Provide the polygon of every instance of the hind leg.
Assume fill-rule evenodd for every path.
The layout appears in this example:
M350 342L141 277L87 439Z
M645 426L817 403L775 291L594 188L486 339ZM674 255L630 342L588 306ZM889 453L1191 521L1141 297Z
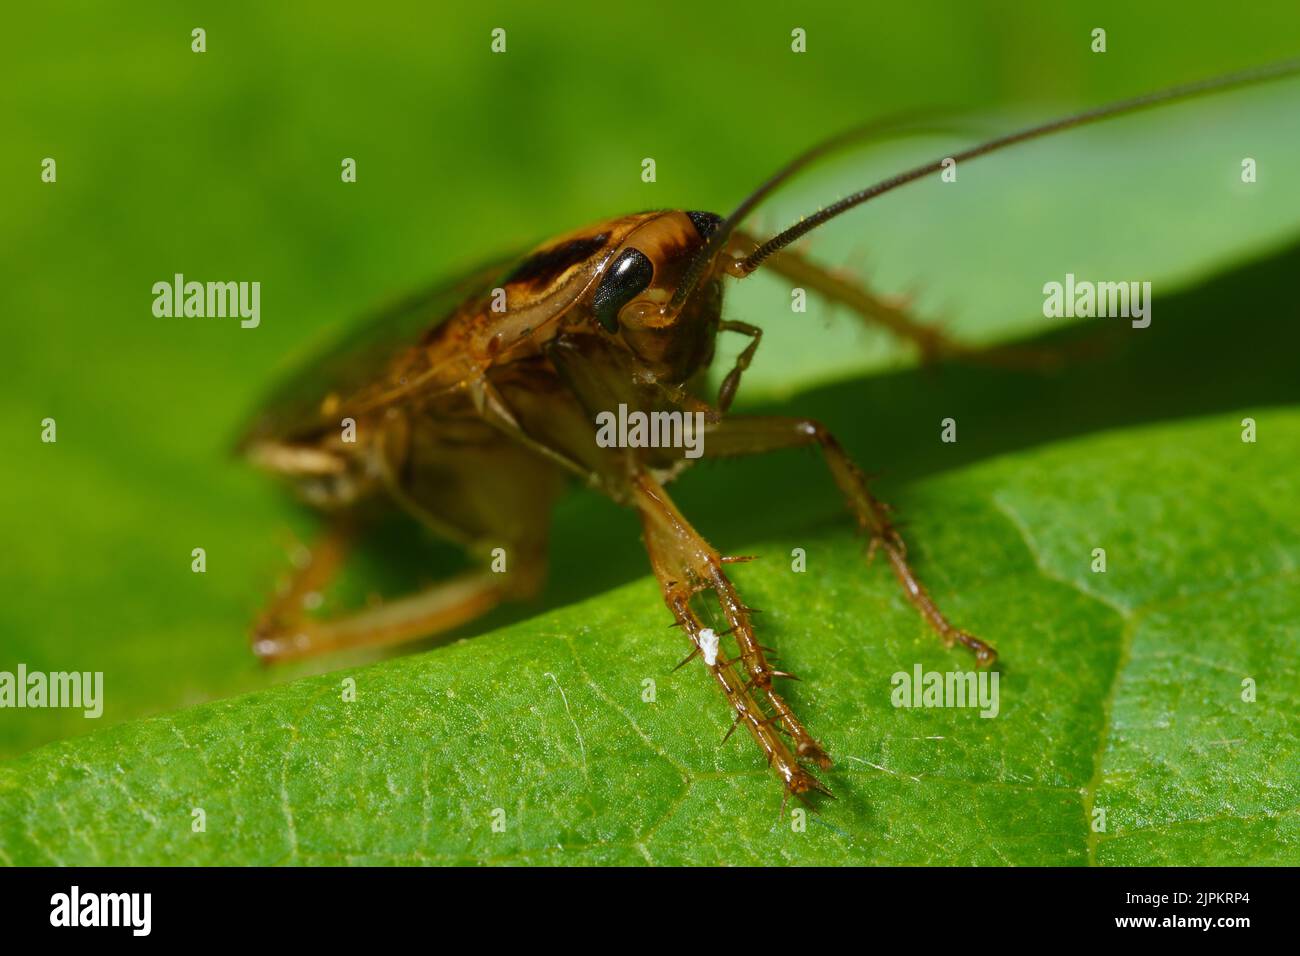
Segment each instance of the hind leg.
M416 425L390 460L387 491L397 504L442 537L464 546L479 566L414 593L329 620L309 615L304 599L324 589L343 562L348 548L357 536L346 514L337 516L283 592L264 613L253 632L253 651L266 662L298 659L345 649L390 645L440 634L473 620L504 601L533 596L545 581L550 508L563 483L556 467L525 448L491 440L448 446L432 427Z
M347 649L390 645L438 634L477 618L511 595L498 576L486 571L474 571L460 575L410 595L388 601L376 607L322 621L310 616L301 607L297 613L285 614L281 601L266 613L256 626L253 635L253 651L265 662L277 662L306 658Z
M1007 368L1048 370L1060 367L1064 356L1056 351L1024 346L971 346L953 339L935 325L920 321L898 299L879 295L863 283L820 265L793 249L784 249L769 257L762 267L815 292L830 302L846 306L867 323L884 328L898 338L916 345L924 361L951 359L971 364ZM738 234L739 240L753 242L753 238Z

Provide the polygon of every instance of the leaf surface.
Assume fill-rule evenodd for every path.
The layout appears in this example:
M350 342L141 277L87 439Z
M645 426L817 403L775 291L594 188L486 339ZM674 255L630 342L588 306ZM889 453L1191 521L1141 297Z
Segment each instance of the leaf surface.
M1267 408L1258 413L1259 443L1242 443L1239 415L1112 432L996 459L911 485L901 499L917 564L953 617L994 642L1001 652L997 717L959 708L897 708L890 697L896 672L971 670L965 652L945 650L918 620L883 567L864 567L861 546L835 519L743 549L762 558L734 571L743 595L762 610L761 635L802 678L789 697L838 761L825 778L837 795L798 832L780 815L780 788L748 739L721 742L729 717L699 666L670 670L684 649L648 579L453 646L123 725L46 747L0 766L0 854L11 863L858 863L937 864L1295 863L1300 860L1300 763L1298 706L1300 500L1292 491L1300 412ZM808 552L808 571L794 573L788 555L797 546ZM1091 571L1094 547L1106 549L1107 572ZM206 812L206 833L191 832L192 809ZM356 680L356 702L343 701L343 679ZM1242 700L1245 679L1257 683L1257 700ZM1104 831L1090 824L1104 810Z

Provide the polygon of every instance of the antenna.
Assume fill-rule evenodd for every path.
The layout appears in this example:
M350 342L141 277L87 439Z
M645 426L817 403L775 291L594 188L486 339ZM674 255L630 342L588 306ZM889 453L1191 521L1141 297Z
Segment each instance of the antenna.
M741 276L749 274L771 255L837 216L876 197L941 170L946 159L951 159L959 163L1058 132L1179 100L1300 74L1300 57L1262 67L1245 70L1206 80L1186 84L1106 105L1002 136L943 158L935 160L891 177L841 199L767 240L734 267ZM747 210L750 199L740 207Z

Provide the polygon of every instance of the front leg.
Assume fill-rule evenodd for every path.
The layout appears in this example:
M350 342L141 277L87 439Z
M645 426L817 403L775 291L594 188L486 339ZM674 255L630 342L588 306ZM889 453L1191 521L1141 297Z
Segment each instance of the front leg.
M719 331L734 331L751 337L751 343L738 355L733 367L724 379L719 389L718 408L719 412L726 412L730 407L740 383L741 376L750 366L761 341L762 331L759 327L743 322L731 320L724 320L719 323Z
M870 537L870 555L879 549L884 552L908 599L948 646L960 642L972 651L979 666L990 666L996 659L996 652L992 646L949 622L916 575L907 559L906 548L890 517L890 509L871 494L864 475L825 426L815 420L783 417L749 417L737 416L709 426L705 433L704 450L707 457L723 457L759 454L783 448L819 445L834 479L844 495L861 531Z
M798 762L806 759L825 769L832 765L829 756L793 713L786 701L772 687L773 678L786 675L772 669L755 637L749 611L722 569L725 560L705 541L676 508L658 482L645 473L633 478L631 487L634 503L641 517L646 547L668 607L722 690L736 715L735 721L747 729L785 785L787 792L799 796L814 790L829 794L824 785ZM721 646L721 636L704 626L690 606L691 597L705 591L712 591L740 651L738 660L728 660ZM743 663L749 680L742 682L734 664ZM758 699L764 700L771 709L770 716L763 711ZM791 738L793 752L781 735L782 731Z
M700 656L734 712L736 725L743 724L781 778L788 792L798 795L827 790L799 761L804 759L824 768L831 765L825 750L798 719L772 683L786 675L772 667L756 637L750 611L722 569L727 560L718 554L675 507L656 476L676 471L659 459L657 469L651 466L646 449L597 447L593 436L595 415L623 403L640 408L648 399L656 403L669 401L667 394L657 388L648 393L634 384L638 379L626 356L601 342L558 339L547 353L587 416L584 422L561 422L552 415L544 426L559 442L583 434L573 446L593 470L592 484L604 489L614 499L635 509L640 516L646 548L666 603L676 623L694 644L693 656ZM705 626L690 606L693 596L711 591L726 623L720 634ZM730 661L719 645L729 635L740 651L737 658Z

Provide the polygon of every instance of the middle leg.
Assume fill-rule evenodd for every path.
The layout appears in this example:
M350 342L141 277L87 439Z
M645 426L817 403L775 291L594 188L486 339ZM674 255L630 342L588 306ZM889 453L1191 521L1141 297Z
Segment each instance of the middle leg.
M889 507L872 495L864 475L825 426L812 419L777 417L752 417L736 416L707 427L704 444L707 457L722 457L758 454L785 448L819 445L828 466L862 532L870 537L869 557L879 550L885 554L908 599L948 647L960 642L972 651L979 666L990 666L996 659L996 652L991 645L950 623L926 590L909 563L904 542L892 522Z

